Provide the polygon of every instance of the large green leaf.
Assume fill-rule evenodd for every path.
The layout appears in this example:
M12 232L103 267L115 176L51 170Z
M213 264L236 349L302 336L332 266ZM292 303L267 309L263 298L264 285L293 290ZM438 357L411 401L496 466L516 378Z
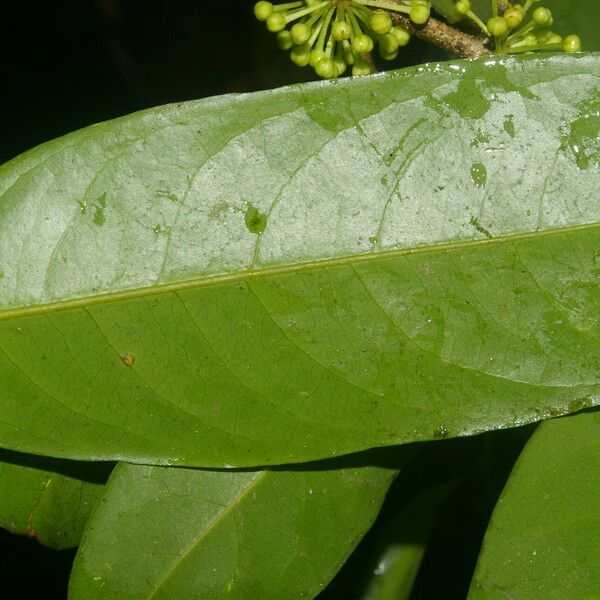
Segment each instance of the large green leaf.
M527 445L515 467L492 517L469 596L469 600L484 599L526 598L530 600L594 599L600 597L600 412L593 412L543 423Z
M254 465L301 461L377 446L476 433L573 411L599 402L600 133L600 59L592 55L439 64L366 78L291 87L252 95L228 96L155 109L84 130L31 151L0 168L0 374L0 444L11 449L74 458L207 466Z
M248 598L273 599L312 598L331 579L376 517L388 487L396 472L391 468L369 466L300 471L219 472L172 468L122 465L114 471L101 502L90 520L75 562L70 588L70 599L151 600L189 598Z
M110 465L86 465L5 452L0 452L0 526L14 532L34 537L43 544L58 549L74 547L79 544L86 521L102 491L103 485L110 470Z

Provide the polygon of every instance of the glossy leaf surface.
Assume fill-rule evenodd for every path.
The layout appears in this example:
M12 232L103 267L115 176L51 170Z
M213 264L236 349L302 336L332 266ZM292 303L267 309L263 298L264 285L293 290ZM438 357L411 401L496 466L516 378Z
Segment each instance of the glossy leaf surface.
M600 598L600 413L592 412L543 423L527 445L515 467L492 517L469 596L470 600L492 600L510 597L534 600Z
M13 532L36 538L42 544L58 549L74 547L79 544L85 524L96 502L101 495L104 483L110 471L110 465L86 465L4 452L0 452L0 526Z
M31 151L0 168L0 444L13 449L66 457L205 466L256 465L308 460L376 446L460 435L519 424L595 404L600 398L600 275L600 148L600 59L591 55L432 65L368 78L304 85L250 95L222 97L155 109L84 130Z
M268 599L314 597L334 575L374 520L396 470L380 467L339 468L330 470L229 472L200 471L187 469L120 465L111 478L105 494L88 526L74 566L69 595L71 600L142 600L166 600L182 598L255 598Z

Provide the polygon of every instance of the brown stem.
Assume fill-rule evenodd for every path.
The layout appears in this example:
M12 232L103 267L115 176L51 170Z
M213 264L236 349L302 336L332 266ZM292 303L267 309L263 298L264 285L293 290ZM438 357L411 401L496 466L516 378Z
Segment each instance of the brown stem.
M485 55L491 54L491 52L486 46L483 40L454 28L437 19L430 17L428 21L422 26L417 26L406 16L395 13L390 13L391 18L397 23L419 38L459 56L465 58L476 58Z
M361 55L363 59L366 62L371 66L371 71L372 73L376 73L378 72L378 68L372 53L366 53L362 55Z

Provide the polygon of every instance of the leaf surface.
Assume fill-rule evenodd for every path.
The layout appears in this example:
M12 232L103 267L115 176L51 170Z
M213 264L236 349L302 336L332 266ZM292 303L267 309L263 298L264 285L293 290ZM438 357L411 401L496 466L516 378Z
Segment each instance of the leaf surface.
M0 526L13 532L36 538L41 543L56 549L72 548L78 545L86 522L96 502L100 496L111 465L86 465L5 452L0 452Z
M313 598L337 571L376 517L388 487L396 473L395 469L372 466L326 470L287 471L220 472L121 464L115 471L87 528L75 562L70 587L70 600L166 600L182 598L255 598Z
M473 433L516 425L596 404L600 398L600 201L600 58L584 55L436 64L362 79L304 85L249 95L227 96L155 109L85 129L31 151L0 168L0 446L69 458L221 467L297 462L378 446Z
M469 600L519 598L534 600L600 598L600 412L590 412L543 423L528 443L517 463L492 516L469 595Z

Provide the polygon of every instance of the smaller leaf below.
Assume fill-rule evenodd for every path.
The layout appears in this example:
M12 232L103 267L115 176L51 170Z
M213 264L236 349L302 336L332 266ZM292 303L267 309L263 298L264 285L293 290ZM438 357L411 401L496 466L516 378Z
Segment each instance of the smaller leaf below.
M492 516L469 595L469 600L519 599L536 600L593 599L600 598L600 412L589 412L562 419L544 422L533 436L520 457Z
M105 495L91 519L75 562L70 589L70 600L169 600L193 598L288 599L313 597L329 582L373 522L396 471L388 468L370 467L299 471L205 471L120 464L110 479Z

